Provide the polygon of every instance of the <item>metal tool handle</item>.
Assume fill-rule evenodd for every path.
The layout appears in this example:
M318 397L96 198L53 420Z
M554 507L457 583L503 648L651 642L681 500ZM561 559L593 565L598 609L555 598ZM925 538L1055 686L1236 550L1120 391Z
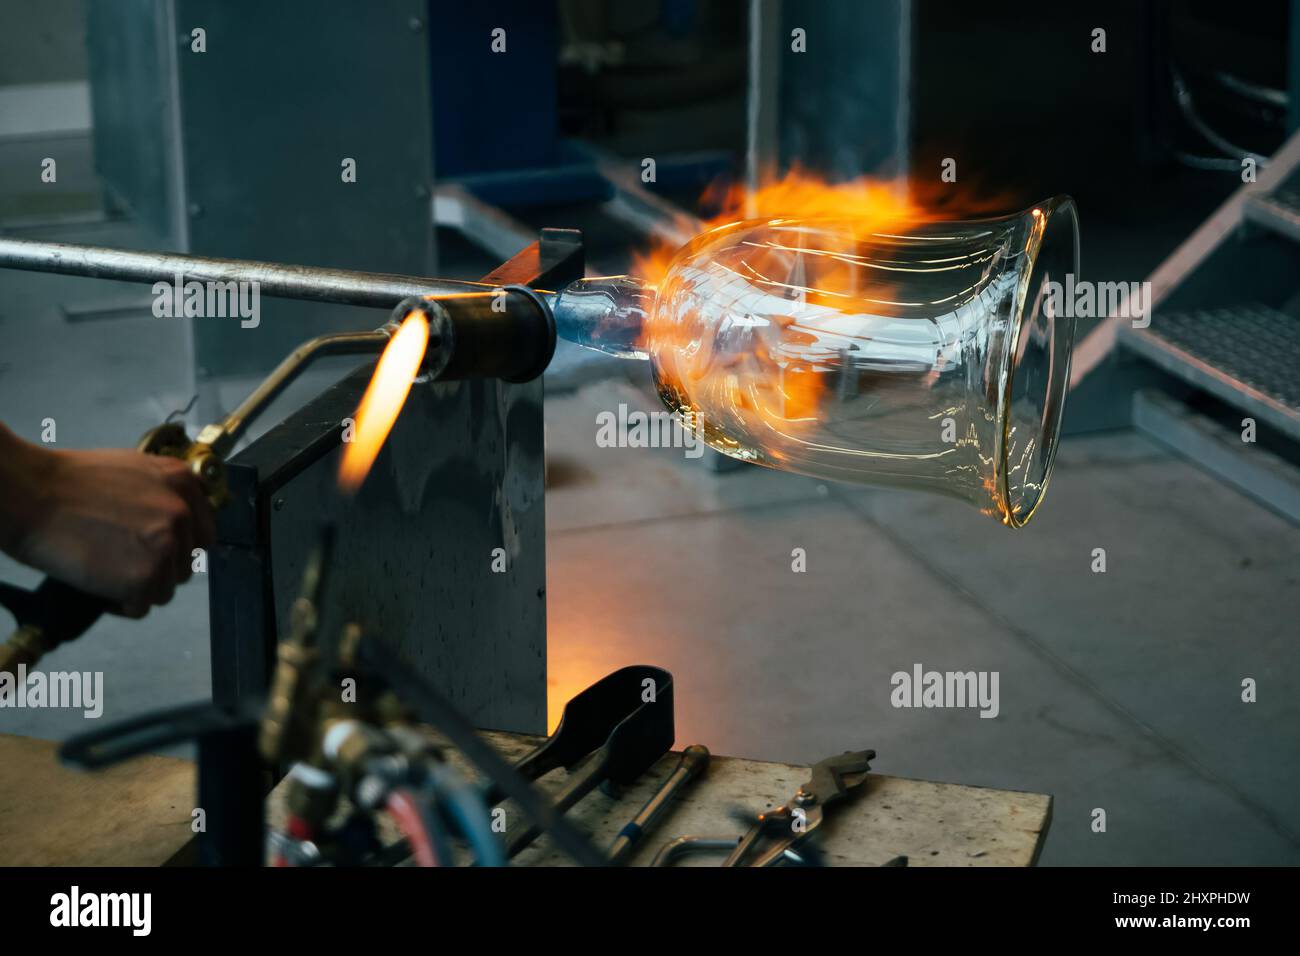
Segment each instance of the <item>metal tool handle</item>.
M83 634L104 612L112 609L111 602L47 577L35 590L30 591L0 582L0 603L14 615L18 625L9 638L0 648L0 671L16 675L20 666L30 668L54 648Z
M83 769L98 769L178 743L198 740L206 735L256 726L254 717L229 710L209 702L198 702L149 713L72 737L60 747L59 756L64 763Z
M706 747L697 744L689 746L684 750L675 767L657 791L651 796L633 819L624 826L610 848L610 862L617 865L625 862L646 832L653 828L664 815L678 792L693 779L701 774L708 765L710 753Z
M603 747L591 755L579 768L556 798L552 806L555 813L564 814L580 800L599 785L607 777L610 758L609 747ZM506 856L511 859L532 843L542 832L536 821L529 820L514 832L506 834Z

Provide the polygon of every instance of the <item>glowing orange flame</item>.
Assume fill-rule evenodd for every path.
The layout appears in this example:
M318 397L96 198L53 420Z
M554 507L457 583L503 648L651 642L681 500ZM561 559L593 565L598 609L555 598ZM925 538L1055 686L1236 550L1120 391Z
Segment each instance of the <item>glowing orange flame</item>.
M817 218L853 221L861 234L898 228L935 218L933 213L927 214L912 197L912 192L905 181L862 178L840 183L832 183L816 175L795 167L779 178L771 179L752 190L742 185L715 186L705 192L704 203L721 211L703 222L707 230L743 220L770 218ZM665 243L635 258L634 273L655 284L664 277L679 248Z
M752 190L742 186L716 187L705 194L704 203L721 211L703 223L708 229L681 250L663 244L635 258L634 273L661 287L675 262L682 261L737 223L767 220L836 220L838 227L837 248L797 249L766 243L752 245L737 274L748 283L780 295L790 294L806 305L836 304L834 300L862 296L861 277L852 254L855 243L877 233L903 232L910 226L933 218L911 199L906 182L864 179L835 184L797 168ZM787 357L799 350L783 348L809 337L794 314L770 316L778 333L746 354L719 361L707 343L701 346L698 324L692 314L661 315L657 310L645 327L642 346L649 354L661 356L659 390L666 403L703 429L703 437L720 450L733 455L740 450L728 436L700 418L701 409L722 404L739 418L751 418L783 434L816 423L825 386L819 365Z
M644 326L641 349L655 358L656 383L661 399L714 448L737 457L773 464L783 460L782 444L798 443L822 422L832 387L845 384L844 365L826 317L842 310L848 317L860 310L888 312L905 305L884 248L924 223L994 211L991 201L980 210L946 184L921 187L908 181L862 178L838 184L796 168L753 189L737 186L711 189L704 197L705 204L720 211L703 223L707 229L681 249L664 243L635 258L634 272L659 288L656 308ZM736 327L751 321L763 330L743 336L743 349L721 346L710 324L729 308L735 308L732 338L740 337ZM721 260L712 255L730 236L744 237ZM707 301L712 317L700 314L700 301ZM750 309L757 306L768 310L753 320ZM689 291L709 287L702 300ZM754 435L774 438L753 446ZM870 386L853 382L851 392Z
M405 318L385 348L354 416L355 428L352 441L345 443L338 478L340 488L347 493L354 493L364 481L396 419L402 408L425 354L429 336L428 320L421 312L411 312Z

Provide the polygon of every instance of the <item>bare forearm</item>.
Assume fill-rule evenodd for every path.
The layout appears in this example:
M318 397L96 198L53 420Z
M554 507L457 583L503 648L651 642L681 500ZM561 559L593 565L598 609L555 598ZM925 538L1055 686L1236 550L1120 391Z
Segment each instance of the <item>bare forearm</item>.
M118 603L128 614L143 614L149 606L170 600L175 585L189 578L192 548L209 546L213 537L212 511L196 479L182 461L128 450L54 451L23 441L0 424L0 551L63 582Z

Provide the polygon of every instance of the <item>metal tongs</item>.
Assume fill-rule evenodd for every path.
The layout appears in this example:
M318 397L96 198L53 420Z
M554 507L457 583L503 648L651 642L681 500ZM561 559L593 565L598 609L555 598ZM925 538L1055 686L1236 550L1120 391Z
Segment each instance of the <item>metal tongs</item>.
M567 813L577 802L606 780L618 786L631 785L671 749L675 736L672 674L652 665L632 665L613 672L567 702L560 724L554 734L515 768L524 777L533 781L552 769L563 766L571 771L566 783L553 800L553 809L560 814ZM532 843L540 831L533 821L511 829L506 836L506 854L512 858ZM493 787L488 802L498 802L499 790ZM653 694L647 694L647 687L653 687Z

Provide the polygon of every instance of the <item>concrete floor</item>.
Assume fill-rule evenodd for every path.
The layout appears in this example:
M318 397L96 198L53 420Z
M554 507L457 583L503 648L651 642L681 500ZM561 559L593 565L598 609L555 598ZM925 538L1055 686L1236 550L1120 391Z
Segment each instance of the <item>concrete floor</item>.
M601 409L650 401L625 384L601 383L548 403L548 460L568 477L547 493L551 697L556 701L614 667L633 662L659 663L677 676L680 743L701 742L724 754L807 762L844 749L876 747L881 772L1054 794L1054 820L1042 859L1047 864L1292 864L1300 862L1300 721L1297 625L1300 615L1300 531L1132 432L1065 440L1047 502L1030 527L1013 533L961 503L915 494L835 486L752 468L717 476L669 449L602 449L594 443L595 415ZM997 670L1000 674L1001 714L981 720L975 711L892 708L890 676L917 663L936 670ZM807 573L792 573L790 553L795 546L807 549ZM1241 703L1241 679L1258 681L1258 703ZM1106 548L1107 572L1092 573L1092 551ZM1092 810L1106 809L1107 832L1092 832Z
M652 409L637 365L625 374L548 398L549 653L551 710L587 682L627 662L660 663L677 675L678 744L702 742L718 753L806 762L847 748L875 747L880 772L1054 794L1057 807L1042 862L1052 864L1300 864L1300 530L1131 432L1065 440L1044 510L1026 530L1011 532L959 502L893 491L839 487L750 467L718 474L670 449L607 449L596 446L596 413L622 403ZM36 438L42 417L56 417L64 447L124 444L186 400L178 327L141 314L70 323L57 308L126 294L89 280L0 272L0 417L23 436ZM92 636L51 656L49 669L105 670L108 719L204 697L208 690L206 589L192 585L142 623L105 619ZM936 670L997 670L1002 713L989 721L970 710L903 710L890 707L890 675L918 663ZM2 710L0 731L60 738L87 728L74 712ZM57 238L112 244L124 238L112 225L59 232ZM36 575L0 560L0 579L34 584ZM1258 703L1240 702L1245 677L1258 681ZM807 549L807 573L790 571L795 546ZM1091 832L1093 808L1107 810L1107 832ZM1089 570L1097 547L1107 549L1107 573Z

